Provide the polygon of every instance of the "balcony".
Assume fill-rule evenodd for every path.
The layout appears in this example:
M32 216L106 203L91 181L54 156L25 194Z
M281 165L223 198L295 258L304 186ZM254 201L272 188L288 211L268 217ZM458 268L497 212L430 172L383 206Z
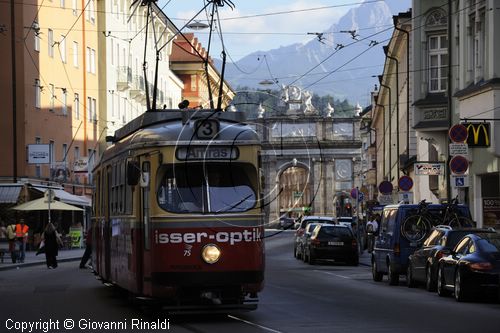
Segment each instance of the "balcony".
M119 91L123 91L127 89L130 89L132 81L132 72L130 67L126 66L122 66L117 68L117 90Z
M133 78L131 87L129 93L130 93L130 97L139 103L143 103L142 102L145 98L145 89L144 78L140 75L134 75Z

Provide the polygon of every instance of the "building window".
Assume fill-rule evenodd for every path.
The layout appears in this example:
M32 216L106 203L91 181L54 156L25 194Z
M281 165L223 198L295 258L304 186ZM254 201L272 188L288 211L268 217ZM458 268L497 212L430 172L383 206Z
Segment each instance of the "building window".
M68 150L68 146L65 142L62 146L62 161L65 162L66 160Z
M86 50L86 59L87 67L86 71L89 72L90 72L90 66L91 48L87 47Z
M191 75L191 91L196 91L197 87L197 82L196 78L197 79L196 75Z
M75 147L74 148L74 160L79 160L80 158L80 150L78 146L77 146Z
M63 63L66 63L66 40L64 35L61 35L61 39L59 44L59 48L61 56L61 59Z
M78 0L72 0L72 11L74 16L76 16L79 14L77 13L78 7Z
M79 102L80 104L79 98L79 94L77 93L75 93L74 98L74 106L73 104L75 118L78 120L80 119L80 107Z
M73 64L76 69L79 65L78 50L78 42L74 41L73 42Z
M110 58L111 62L111 65L114 65L114 40L115 39L111 38L110 43L111 59Z
M67 115L67 90L66 88L62 88L62 113L63 115Z
M53 57L54 55L54 46L53 31L50 29L48 29L48 53L49 57Z
M90 52L90 72L93 74L97 73L96 72L96 53L95 49L91 49Z
M50 140L49 143L49 147L50 161L51 165L56 161L55 158L55 142L52 140Z
M39 34L40 34L38 23L38 22L35 21L33 24L34 36L34 50L38 52L40 51L40 38Z
M61 8L65 8L65 0L60 0L60 6Z
M88 115L88 121L91 122L92 120L92 99L91 97L87 97L87 101Z
M448 65L448 57L447 52L448 44L447 35L431 35L428 40L429 50L429 92L441 92L446 91L447 87Z
M94 0L89 0L88 3L88 4L85 10L85 14L86 20L91 22L93 25L95 22L95 4Z
M40 81L39 79L35 79L35 108L41 108L41 90Z
M92 119L95 123L97 120L97 113L96 104L97 106L96 100L95 98L92 98Z
M50 94L50 100L49 111L54 111L55 97L55 89L53 84L49 84Z

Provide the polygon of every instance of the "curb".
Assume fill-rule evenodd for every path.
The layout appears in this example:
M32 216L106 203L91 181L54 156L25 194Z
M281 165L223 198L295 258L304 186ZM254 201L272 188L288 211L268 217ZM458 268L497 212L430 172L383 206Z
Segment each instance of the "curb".
M0 271L18 269L26 267L30 267L40 265L44 265L47 263L44 261L35 261L37 262L32 262L16 264L9 264L6 266L0 266ZM77 257L62 258L57 260L58 263L62 262L66 262L77 261L81 260L81 256Z

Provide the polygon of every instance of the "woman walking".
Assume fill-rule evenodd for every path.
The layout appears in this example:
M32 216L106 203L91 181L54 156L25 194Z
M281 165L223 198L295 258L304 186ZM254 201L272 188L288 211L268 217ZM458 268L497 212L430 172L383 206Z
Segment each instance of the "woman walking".
M61 242L60 238L53 224L49 223L46 227L43 234L42 239L44 241L46 261L47 266L50 270L57 267L57 258L59 245Z

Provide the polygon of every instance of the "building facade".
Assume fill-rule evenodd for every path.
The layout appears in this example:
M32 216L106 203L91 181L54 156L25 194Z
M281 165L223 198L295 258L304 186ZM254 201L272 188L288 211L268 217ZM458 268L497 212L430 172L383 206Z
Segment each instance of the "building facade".
M152 14L148 16L147 6L140 6L134 11L135 6L131 8L132 1L99 1L99 32L98 37L102 60L100 70L100 103L101 117L106 124L106 135L113 135L116 130L148 109L148 96L150 102L149 107L153 107L152 103L154 88L156 61L158 51L158 70L156 108L176 108L181 99L181 94L184 84L172 71L169 65L172 48L172 42L167 43L177 30L175 28L156 4L152 3Z
M51 6L45 6L39 1L35 1L30 4L2 3L0 9L2 22L11 22L6 27L8 33L0 35L0 45L2 61L2 85L1 94L4 108L2 114L4 118L0 130L0 134L6 155L13 163L3 163L0 167L0 176L8 178L15 182L20 178L50 181L68 184L81 194L90 180L87 173L74 173L74 163L84 158L91 166L96 154L96 144L103 126L98 120L98 80L97 61L98 47L96 31L97 25L97 17L95 0L84 2L76 1L68 2L60 1ZM31 151L32 145L40 145L49 160L42 163L32 163L28 155ZM15 4L13 10L14 15L10 16L11 4Z

